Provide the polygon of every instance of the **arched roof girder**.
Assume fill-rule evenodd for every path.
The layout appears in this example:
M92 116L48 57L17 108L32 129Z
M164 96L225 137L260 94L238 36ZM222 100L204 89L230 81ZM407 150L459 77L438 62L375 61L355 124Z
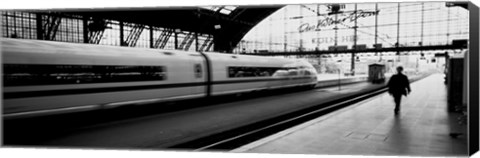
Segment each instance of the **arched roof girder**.
M168 28L179 29L186 31L195 32L203 34L209 34L214 36L214 50L222 52L231 52L232 50L247 33L260 22L271 14L284 6L282 5L270 5L266 6L238 6L228 14L223 14L218 11L211 10L200 7L173 7L151 8L128 8L86 9L64 10L52 10L48 13L54 12L72 16L80 16L95 19L106 19L145 25Z

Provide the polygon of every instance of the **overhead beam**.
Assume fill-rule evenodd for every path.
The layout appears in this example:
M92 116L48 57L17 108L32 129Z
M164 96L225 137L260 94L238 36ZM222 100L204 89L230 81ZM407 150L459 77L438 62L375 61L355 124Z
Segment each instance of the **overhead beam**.
M468 2L446 2L446 7L454 7L459 6L463 8L468 10Z
M358 53L365 53L386 52L392 52L413 51L417 51L434 50L438 50L459 49L467 49L467 47L463 45L437 45L433 46L425 46L403 47L396 48L396 47L389 48L385 48L377 49L373 48L361 50L355 50L351 49L345 50L335 50L313 51L291 52L280 52L260 53L252 54L250 55L271 56L275 56L296 55L313 55L330 54L351 53L353 52Z
M202 15L214 18L218 20L222 20L222 21L235 23L240 24L251 26L255 26L255 24L250 22L234 19L228 16L218 13L214 13L210 11L204 11L200 9L195 12L199 14L200 15Z

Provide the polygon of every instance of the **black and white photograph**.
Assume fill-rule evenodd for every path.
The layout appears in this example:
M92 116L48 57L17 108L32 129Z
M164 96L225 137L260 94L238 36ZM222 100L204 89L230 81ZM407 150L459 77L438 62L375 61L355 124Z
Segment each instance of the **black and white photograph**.
M244 157L250 154L281 156L295 155L326 156L470 157L478 151L479 135L479 82L478 78L479 58L479 10L477 5L468 1L341 1L244 3L231 1L191 5L159 5L137 6L135 1L128 1L133 6L78 6L46 8L24 7L0 8L0 47L2 68L1 137L2 147L19 152L37 149L51 151L80 150L84 152L115 151L116 155L155 152L188 152L192 155L210 153L215 157L223 153Z

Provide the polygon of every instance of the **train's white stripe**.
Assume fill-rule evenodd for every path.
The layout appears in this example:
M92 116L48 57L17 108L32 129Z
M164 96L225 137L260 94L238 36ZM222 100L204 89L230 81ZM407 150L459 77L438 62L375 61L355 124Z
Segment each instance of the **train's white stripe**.
M92 110L96 109L100 109L102 107L99 105L83 105L85 106L80 106L64 108L54 109L43 110L33 111L23 112L8 114L3 114L3 117L6 119L13 119L25 117L39 116L44 115L67 113L72 112L79 112Z
M267 88L254 88L252 89L246 89L238 90L228 91L212 92L212 95L220 95L231 94L244 92L248 92L258 90L263 90Z
M311 83L299 83L301 84L296 84L281 86L274 86L268 87L254 88L248 89L236 90L228 91L212 92L212 95L219 95L232 94L236 93L249 92L263 90L274 89L285 88L299 86L305 86L313 84Z
M195 95L190 95L180 96L165 98L148 99L136 100L131 101L117 102L113 103L105 104L104 108L111 108L128 105L137 104L146 104L158 102L169 100L178 100L183 99L196 98L205 96L205 94L193 94Z
M23 112L8 114L3 114L4 118L9 119L14 119L26 117L42 116L47 115L58 114L76 112L88 111L93 110L111 108L122 106L131 105L147 104L151 103L164 101L169 100L178 100L191 98L202 97L206 95L204 94L197 94L193 95L181 96L165 98L153 99L149 99L139 100L120 102L111 103L103 105L89 105L73 107L55 109L43 110L31 111L27 112Z

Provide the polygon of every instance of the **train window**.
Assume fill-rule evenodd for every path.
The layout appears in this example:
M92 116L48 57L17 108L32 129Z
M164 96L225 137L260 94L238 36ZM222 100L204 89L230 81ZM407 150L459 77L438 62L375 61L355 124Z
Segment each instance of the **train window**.
M304 71L304 75L307 76L308 76L312 75L310 71L309 70L305 70L307 71Z
M298 75L298 71L296 70L289 70L288 74L291 76L297 76Z
M292 67L228 67L228 77L231 78L250 77L263 77L278 76L279 72L287 72L285 71L296 69ZM288 76L286 75L280 75L283 76ZM273 75L276 74L278 75Z
M4 64L3 78L4 80L4 86L42 85L71 84L94 83L119 82L144 81L160 81L166 79L166 66L116 66L108 65L110 66L90 65L30 65L8 64Z
M168 55L173 55L173 53L171 52L163 52L163 54Z
M279 70L277 71L271 76L276 77L288 77L288 71L286 70Z

